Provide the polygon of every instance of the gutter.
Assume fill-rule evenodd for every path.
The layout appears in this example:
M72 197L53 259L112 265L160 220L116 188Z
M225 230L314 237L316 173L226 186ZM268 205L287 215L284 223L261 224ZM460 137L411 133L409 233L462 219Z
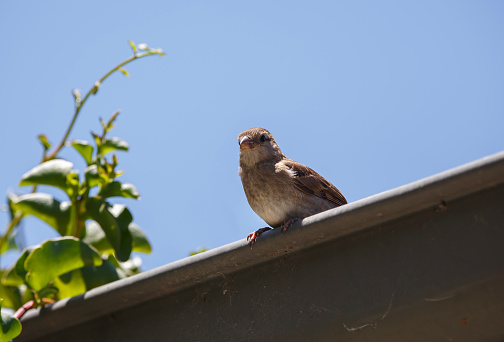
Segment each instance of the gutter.
M277 229L265 232L251 249L245 239L91 290L79 296L62 300L48 307L27 312L23 318L23 332L16 341L49 341L66 339L76 341L189 340L237 341L242 340L321 340L382 341L406 339L410 341L475 336L479 340L504 337L504 199L504 151L456 168L304 219L282 234Z

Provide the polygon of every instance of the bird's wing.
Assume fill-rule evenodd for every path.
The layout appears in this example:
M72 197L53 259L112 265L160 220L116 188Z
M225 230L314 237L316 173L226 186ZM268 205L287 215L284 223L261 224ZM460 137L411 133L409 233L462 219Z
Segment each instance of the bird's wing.
M336 187L310 168L306 166L289 159L281 161L290 171L289 173L293 176L295 187L301 191L307 194L313 195L331 202L338 206L348 203L340 191Z

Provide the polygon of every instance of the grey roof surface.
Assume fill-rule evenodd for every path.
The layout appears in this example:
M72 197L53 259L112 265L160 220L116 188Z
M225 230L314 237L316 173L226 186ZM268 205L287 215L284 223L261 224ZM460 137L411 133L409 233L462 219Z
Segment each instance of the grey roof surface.
M251 249L244 239L92 290L82 295L58 302L48 308L28 312L23 319L23 331L18 340L129 341L254 341L282 340L289 341L347 341L504 340L504 188L504 151L439 174L313 216L298 222L282 234L276 229L263 234Z

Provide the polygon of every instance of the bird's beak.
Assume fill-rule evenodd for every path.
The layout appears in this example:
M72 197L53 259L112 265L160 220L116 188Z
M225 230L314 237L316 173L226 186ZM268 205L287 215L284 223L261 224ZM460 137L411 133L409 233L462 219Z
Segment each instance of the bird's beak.
M254 148L254 143L247 135L240 140L240 149L243 150L249 150Z

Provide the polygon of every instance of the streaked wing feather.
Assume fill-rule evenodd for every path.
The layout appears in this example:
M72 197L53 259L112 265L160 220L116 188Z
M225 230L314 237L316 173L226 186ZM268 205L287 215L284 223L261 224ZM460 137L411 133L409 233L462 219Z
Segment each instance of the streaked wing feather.
M285 166L286 166L295 172L295 187L306 194L314 195L318 197L329 201L333 203L337 206L339 206L347 203L346 199L340 191L336 187L310 168L291 160L284 161Z

